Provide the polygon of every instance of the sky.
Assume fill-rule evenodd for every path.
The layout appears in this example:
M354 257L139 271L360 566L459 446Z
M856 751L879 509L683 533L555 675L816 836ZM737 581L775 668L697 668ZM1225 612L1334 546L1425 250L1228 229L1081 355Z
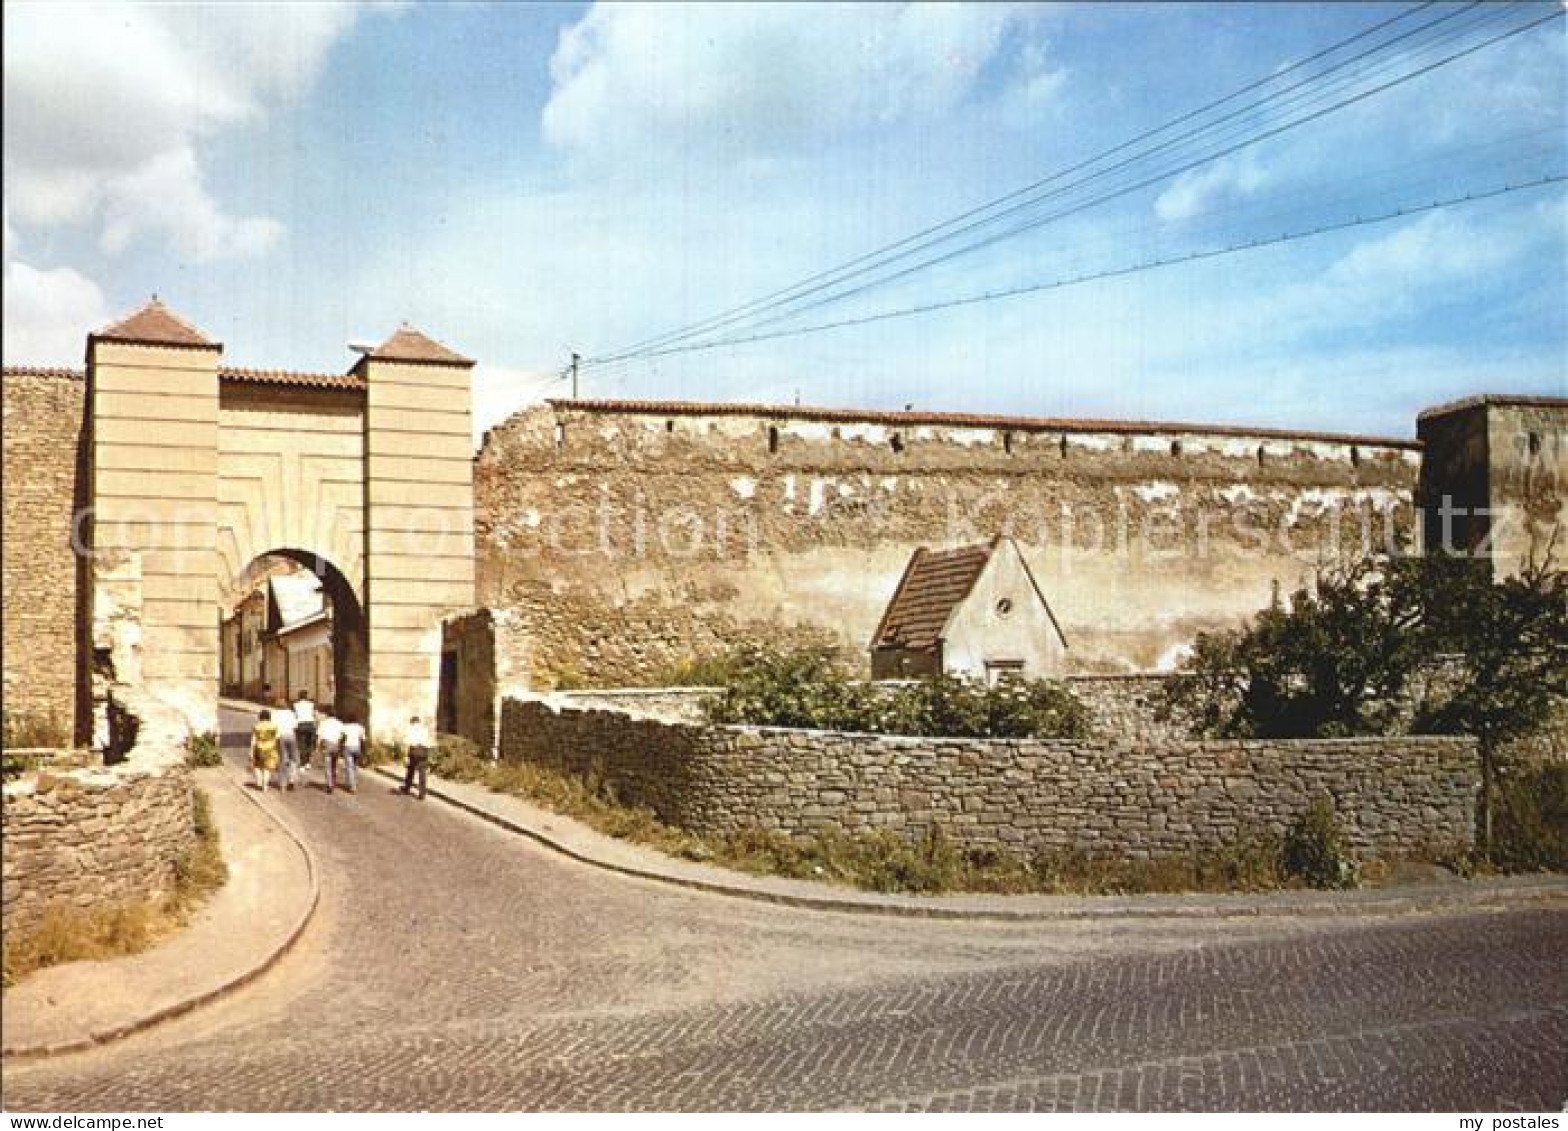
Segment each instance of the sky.
M570 391L558 376L573 350L583 354L582 395L1194 421L1410 436L1420 408L1480 391L1568 394L1568 197L1561 182L1240 252L913 316L620 363L591 360L742 305L1067 169L1255 82L1285 84L1296 61L1394 16L1386 37L1435 19L1431 58L1481 39L1562 7L1177 4L96 5L8 3L4 10L4 354L7 364L81 364L85 336L157 295L224 344L227 364L331 372L348 368L351 342L380 341L405 320L475 359L475 434L528 403ZM1165 177L920 271L749 332L802 328L1003 289L1102 274L1568 173L1568 54L1561 17L1340 110L1192 168L1147 166ZM1280 106L1210 136L1247 140L1288 122ZM1416 39L1381 58L1389 76L1420 61Z

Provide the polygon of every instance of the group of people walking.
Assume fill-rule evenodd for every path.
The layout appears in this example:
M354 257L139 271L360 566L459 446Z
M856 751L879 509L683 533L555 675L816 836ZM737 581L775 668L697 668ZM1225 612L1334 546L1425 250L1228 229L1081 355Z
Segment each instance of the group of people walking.
M344 787L349 794L356 792L356 768L365 751L366 733L362 723L351 715L340 719L333 714L329 706L314 704L306 691L300 691L292 707L281 697L274 707L261 709L251 737L251 764L258 790L266 791L275 776L279 790L294 790L318 754L321 758L327 793L335 792L338 782L338 763L342 762L344 770Z
M281 697L275 707L261 709L251 737L250 756L257 789L267 790L275 774L279 790L293 790L315 758L320 754L327 793L333 793L337 787L339 761L344 765L344 790L355 794L357 765L365 753L367 738L363 724L351 714L341 719L334 716L329 706L318 707L302 689L291 706ZM410 794L417 776L419 799L426 797L429 754L433 741L428 727L416 716L411 719L407 737L408 761L401 793Z

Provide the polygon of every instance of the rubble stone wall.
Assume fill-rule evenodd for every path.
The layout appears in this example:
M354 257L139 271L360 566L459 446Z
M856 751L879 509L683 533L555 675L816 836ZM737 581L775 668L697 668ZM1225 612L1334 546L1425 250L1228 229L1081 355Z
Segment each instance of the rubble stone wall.
M137 718L135 743L121 762L91 768L40 772L4 785L3 861L0 865L0 904L5 932L33 925L50 905L82 910L158 897L173 890L179 860L195 846L192 775L183 758L183 720L162 718L168 711L133 694L124 706Z
M1289 592L1335 554L1408 534L1421 453L1413 442L1166 425L955 418L800 409L556 402L520 413L488 433L475 464L479 604L517 612L526 621L531 687L645 685L690 659L745 641L830 640L862 666L872 631L914 549L977 542L1005 532L1016 538L1068 638L1070 671L1160 671L1200 629L1232 625L1266 605L1276 585Z
M723 833L754 825L798 836L833 826L850 830L889 828L912 839L937 824L964 847L1005 849L1017 853L1068 849L1119 857L1152 857L1214 848L1250 833L1280 834L1321 795L1332 799L1353 849L1370 856L1397 857L1457 849L1472 844L1479 771L1474 740L1443 738L1163 742L928 739L670 722L606 709L562 707L537 699L507 698L503 705L499 755L578 775L597 774L627 803L650 806L663 820L699 833Z
M83 564L72 545L73 515L86 501L78 496L87 484L87 450L82 441L86 389L81 374L48 370L6 371L3 381L3 536L0 540L0 560L3 564L4 705L7 712L49 721L65 740L84 740L88 716L78 664L79 620L79 571Z

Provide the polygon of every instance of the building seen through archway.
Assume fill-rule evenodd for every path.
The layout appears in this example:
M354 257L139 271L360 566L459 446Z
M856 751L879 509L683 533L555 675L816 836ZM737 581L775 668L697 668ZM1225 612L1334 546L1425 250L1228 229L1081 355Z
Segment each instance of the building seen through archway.
M334 565L310 555L280 551L258 556L231 585L221 613L219 694L268 705L306 693L315 702L346 716L363 718L367 677L363 614L350 586Z

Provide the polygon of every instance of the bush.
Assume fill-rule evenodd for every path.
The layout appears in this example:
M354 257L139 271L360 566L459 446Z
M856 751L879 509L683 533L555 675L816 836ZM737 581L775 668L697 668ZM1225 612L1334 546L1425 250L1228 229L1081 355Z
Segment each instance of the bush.
M190 733L185 740L186 764L194 768L211 767L222 764L221 750L218 736L213 731L202 733Z
M852 679L834 652L828 647L805 647L778 651L751 645L701 667L704 678L722 677L723 693L703 705L711 722L933 737L1080 738L1089 734L1089 712L1064 686L1043 681L1013 681L990 687L958 677L944 676L909 684L882 687Z
M1286 874L1316 888L1331 889L1354 887L1359 879L1359 865L1345 844L1332 803L1328 798L1320 798L1294 822L1286 835L1282 852L1282 864Z
M430 772L453 781L470 782L483 780L491 765L490 760L484 756L476 744L460 736L443 734L438 736L436 748L431 752L429 768Z
M1559 763L1513 771L1503 778L1498 794L1494 828L1493 864L1504 872L1568 871L1568 764Z

